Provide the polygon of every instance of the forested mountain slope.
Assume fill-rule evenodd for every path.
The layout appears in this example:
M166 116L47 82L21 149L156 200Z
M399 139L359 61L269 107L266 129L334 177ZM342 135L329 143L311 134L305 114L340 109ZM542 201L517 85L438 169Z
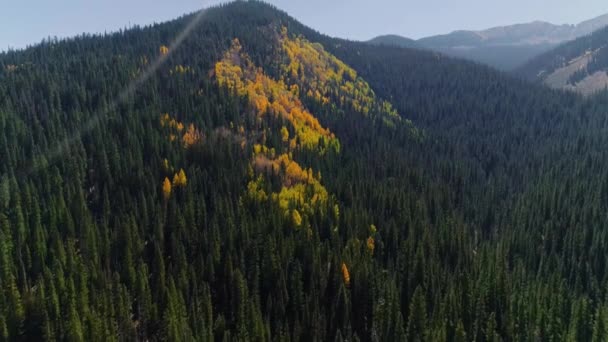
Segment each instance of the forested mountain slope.
M587 95L591 95L608 88L608 27L568 43L535 58L518 69L517 73L528 79L541 82L551 87L570 90Z
M133 340L207 341L278 340L602 340L606 335L606 214L608 193L606 95L589 100L514 79L487 68L425 52L332 39L305 27L277 9L257 1L231 3L163 24L102 36L79 37L0 55L0 340Z
M384 35L378 36L368 41L368 43L375 45L382 45L399 47L410 48L420 48L420 45L413 39L408 38L397 35L390 34L388 35Z

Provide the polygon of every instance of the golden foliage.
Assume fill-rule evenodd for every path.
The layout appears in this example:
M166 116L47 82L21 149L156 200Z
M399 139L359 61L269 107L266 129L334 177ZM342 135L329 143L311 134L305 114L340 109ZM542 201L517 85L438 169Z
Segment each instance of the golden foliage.
M184 74L189 73L193 74L194 72L191 67L187 66L180 65L176 65L176 66L169 70L171 75L176 74Z
M183 187L185 187L187 184L187 178L184 170L182 169L180 169L179 176L179 185Z
M173 180L173 187L185 187L187 184L187 178L184 170L182 169L180 169L180 171L174 175Z
M258 178L254 180L249 182L247 188L247 194L249 198L257 202L263 202L267 200L268 199L268 195L266 193L263 188L263 180L262 176L259 176Z
M248 99L249 104L258 116L271 115L285 120L292 127L282 127L280 131L281 141L289 147L290 154L284 153L277 156L273 148L269 148L263 143L266 139L265 132L261 134L261 143L253 144L253 157L250 172L251 181L247 185L247 198L260 202L270 199L282 210L286 219L290 219L295 227L300 227L306 219L325 206L329 200L328 192L320 181L320 175L316 177L311 169L307 170L294 161L291 153L301 148L317 151L322 154L329 149L339 152L340 146L339 142L329 130L323 127L317 119L305 108L300 99L301 88L299 84L286 84L284 80L276 80L269 77L259 68L255 67L251 60L242 50L240 42L235 38L232 46L216 64L213 71L219 84ZM282 185L280 191L268 194L265 190L265 177L277 177ZM293 76L299 76L298 69L293 69ZM253 180L254 174L259 175Z
M295 209L292 212L292 220L294 224L296 227L300 227L302 224L302 218L299 212Z
M163 56L168 54L169 52L169 48L167 46L163 45L161 47L160 45L159 51L162 56L163 54Z
M298 163L292 160L289 154L282 154L275 159L271 159L262 154L258 154L253 161L254 168L260 173L263 172L272 172L272 174L283 176L283 185L287 187L300 183L314 184L316 180L311 170L302 169Z
M164 180L162 187L163 195L166 200L167 200L170 198L172 190L172 186L170 181L168 177L167 176Z
M349 287L350 285L350 274L347 265L344 263L342 263L341 269L344 283L346 287Z
M370 227L370 233L373 235L375 235L377 231L377 227L373 224L371 224Z
M167 126L171 119L168 113L164 113L166 114L161 114L160 121L161 127L163 127Z
M366 243L367 248L372 256L375 248L375 242L374 238L370 236L367 240Z
M288 129L284 126L281 128L281 132L282 140L285 144L286 143L289 141L289 133Z
M267 199L265 192L262 197L258 191L261 186L261 175L265 174L271 176L280 177L283 186L278 193L273 193L271 197L279 206L287 217L294 210L298 210L298 215L312 215L317 208L326 204L329 199L328 193L324 186L315 177L311 169L305 170L287 154L283 154L273 159L270 158L265 154L270 152L265 146L259 145L255 145L253 150L257 151L252 163L254 169L260 176L256 181L256 187L250 182L248 189L249 197Z
M277 81L264 74L261 69L255 67L248 56L242 52L242 48L238 40L234 40L231 48L224 54L224 58L215 65L215 75L220 85L225 86L235 91L239 95L247 97L258 115L262 116L269 113L278 117L282 117L291 123L302 147L313 149L319 145L319 141L323 139L334 147L339 145L331 142L336 140L334 135L320 124L318 120L308 111L304 107L298 96L299 92L298 87L288 86L281 80Z
M185 148L188 148L199 143L202 139L202 133L193 125L195 124L190 124L187 130L183 136L182 139Z
M392 125L401 118L389 102L378 100L367 82L357 75L356 71L328 52L319 43L312 43L300 36L291 38L284 26L281 32L280 43L289 63L283 66L283 74L299 86L298 91L303 90L307 97L311 98L322 104L329 104L331 98L337 98L340 105L351 107L357 112L367 116L371 111L380 114Z
M200 143L203 139L203 135L192 123L188 125L188 128L182 136L180 132L184 131L184 124L176 119L171 117L168 113L164 113L166 114L161 115L160 121L161 127L169 129L170 133L169 135L169 139L171 142L175 141L180 134L182 137L182 141L184 148L189 148Z
M166 113L161 115L160 121L161 127L166 127L177 130L183 129L183 124L170 116L168 113Z

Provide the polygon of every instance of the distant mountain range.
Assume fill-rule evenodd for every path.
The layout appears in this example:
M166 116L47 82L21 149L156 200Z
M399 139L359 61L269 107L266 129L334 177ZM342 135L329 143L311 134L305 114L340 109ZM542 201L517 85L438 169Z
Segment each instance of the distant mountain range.
M490 65L502 70L514 70L533 58L551 50L561 44L589 34L604 27L608 26L608 13L590 20L585 21L576 25L557 25L546 22L538 21L524 24L496 27L480 31L470 31L460 30L444 35L440 35L414 40L396 35L388 35L376 37L368 42L376 44L435 50L453 56L468 59Z
M516 73L530 80L541 82L551 87L576 91L584 95L590 95L608 87L608 28L604 28L591 34L564 44L535 58L516 70Z

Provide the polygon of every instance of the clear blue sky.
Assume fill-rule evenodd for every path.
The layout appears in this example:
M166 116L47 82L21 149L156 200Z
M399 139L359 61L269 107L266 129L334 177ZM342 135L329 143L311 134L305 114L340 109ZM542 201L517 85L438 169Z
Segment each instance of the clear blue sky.
M368 39L380 34L395 33L414 38L450 32L457 29L482 29L495 26L539 20L543 20L555 23L576 23L608 12L608 0L316 0L267 0L309 26L329 35L362 40ZM91 33L117 30L133 24L143 25L175 18L179 15L222 2L221 0L8 0L0 12L0 51L8 47L21 48L50 36L65 37L85 32Z

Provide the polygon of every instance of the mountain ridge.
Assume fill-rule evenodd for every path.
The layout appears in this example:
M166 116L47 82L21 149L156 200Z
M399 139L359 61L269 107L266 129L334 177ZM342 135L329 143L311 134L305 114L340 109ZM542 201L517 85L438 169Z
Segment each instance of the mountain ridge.
M382 36L371 39L370 43L395 45L405 47L431 49L457 57L469 59L487 64L505 70L511 70L517 68L527 61L563 43L589 34L608 25L608 13L574 25L564 24L558 25L543 21L535 21L527 23L499 26L481 30L457 30L447 34L426 37L411 41L407 38L396 35Z
M570 90L585 95L592 95L608 87L608 28L604 28L585 36L564 44L533 59L516 70L515 73L529 80L545 84L553 88Z

